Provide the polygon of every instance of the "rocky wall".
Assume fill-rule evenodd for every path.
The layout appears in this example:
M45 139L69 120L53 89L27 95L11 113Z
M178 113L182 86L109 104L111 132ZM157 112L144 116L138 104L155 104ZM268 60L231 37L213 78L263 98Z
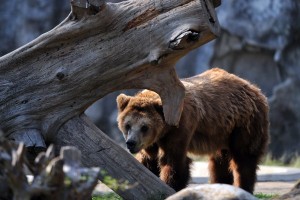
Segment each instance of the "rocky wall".
M270 130L271 136L270 151L275 158L283 158L287 162L294 156L300 154L300 58L300 1L288 0L283 1L279 0L254 0L240 1L228 0L223 2L222 6L218 12L218 16L223 29L222 35L216 42L214 49L214 53L209 66L219 66L227 70L251 81L260 86L263 92L268 96L270 107Z

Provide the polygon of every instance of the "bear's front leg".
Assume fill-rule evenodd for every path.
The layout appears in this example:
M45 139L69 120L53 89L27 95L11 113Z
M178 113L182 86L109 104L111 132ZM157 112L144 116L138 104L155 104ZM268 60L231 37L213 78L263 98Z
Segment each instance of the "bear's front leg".
M176 146L176 149L165 149L161 151L163 151L159 161L160 163L160 177L162 181L163 181L171 187L176 191L178 191L186 187L188 183L190 176L190 167L191 159L187 157L186 152L185 150L181 151L183 150L178 146Z
M191 159L189 159L186 155L178 154L167 154L162 157L160 161L161 169L160 176L161 180L162 180L176 191L178 191L186 187L188 183L190 176L190 167Z
M158 148L157 144L153 144L153 145L147 148L142 150L136 155L136 159L141 163L153 173L157 176L159 177L160 171L158 163Z

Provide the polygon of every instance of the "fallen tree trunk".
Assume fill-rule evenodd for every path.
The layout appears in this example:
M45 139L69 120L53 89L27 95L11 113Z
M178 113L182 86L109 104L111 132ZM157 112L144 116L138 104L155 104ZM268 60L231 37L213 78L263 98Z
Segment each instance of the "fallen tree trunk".
M58 26L24 46L0 58L0 126L4 131L7 138L24 142L26 146L34 150L46 148L46 143L55 142L61 145L65 144L61 133L64 128L63 124L83 125L76 116L80 115L87 107L100 98L111 92L123 89L138 88L145 88L156 91L162 97L165 119L171 125L177 125L181 114L184 95L184 88L178 78L173 66L177 60L191 50L215 38L219 31L219 26L211 0L147 0L143 1L135 0L118 3L106 3L102 0L85 1L81 0L71 1L72 11L68 17ZM145 190L143 194L147 194L147 189L137 174L123 174L122 162L133 159L112 143L112 149L121 154L121 158L114 157L114 162L117 166L105 167L111 176L126 180L139 182ZM96 164L102 167L101 156L86 160L91 149L87 146L77 144L77 140L71 140L74 146L79 146L85 160L84 164L90 166ZM98 132L101 141L104 136L101 132L88 125L82 133L76 131L74 137L85 137L92 129L95 136ZM133 189L121 194L127 197L137 197L138 191ZM132 161L132 171L140 171L140 164ZM146 173L149 180L159 183L157 178ZM158 191L159 187L153 186L153 191ZM212 1L218 5L218 0ZM100 145L99 149L105 148Z
M164 199L174 193L176 192L165 184L136 160L133 156L127 156L129 154L111 140L104 134L83 114L81 117L75 117L67 122L59 131L55 143L59 146L65 146L72 145L78 148L82 153L82 163L85 163L87 167L100 166L103 173L105 174L99 179L104 180L106 175L107 175L114 179L119 180L121 185L119 188L113 188L123 199ZM126 187L121 187L123 184Z

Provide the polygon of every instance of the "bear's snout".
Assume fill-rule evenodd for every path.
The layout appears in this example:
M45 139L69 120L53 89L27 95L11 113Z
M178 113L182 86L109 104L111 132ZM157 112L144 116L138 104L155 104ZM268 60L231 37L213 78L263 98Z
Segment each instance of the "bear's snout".
M136 149L135 151L137 143L137 142L133 140L128 140L127 142L126 140L127 150L128 148L131 153L136 153Z

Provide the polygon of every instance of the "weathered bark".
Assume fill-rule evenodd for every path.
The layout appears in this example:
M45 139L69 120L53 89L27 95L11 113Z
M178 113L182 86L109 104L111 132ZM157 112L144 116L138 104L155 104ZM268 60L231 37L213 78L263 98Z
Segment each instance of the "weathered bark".
M218 24L209 1L199 0L173 0L157 1L127 1L116 4L104 4L99 12L91 8L81 8L73 5L72 12L68 18L57 27L24 46L0 58L1 111L1 127L8 136L13 134L14 139L21 135L23 141L30 141L22 136L28 131L28 135L36 135L41 132L44 137L54 135L62 124L72 117L81 113L96 100L113 91L130 88L146 88L151 89L159 93L163 99L165 116L168 123L176 125L180 117L184 89L173 69L173 64L182 56L190 50L212 40L218 32ZM42 141L37 136L33 141ZM36 144L44 146L41 142Z
M98 99L113 91L132 88L145 88L156 91L162 97L165 120L171 125L177 125L181 114L184 95L184 88L179 80L173 67L177 60L191 50L215 38L219 31L219 26L211 0L135 0L118 3L106 3L102 0L92 0L89 5L85 0L73 0L72 5L72 12L61 24L24 46L0 58L0 126L8 138L18 141L23 141L27 147L46 147L44 139L48 142L56 142L63 141L62 125L69 120L68 124L82 126L83 122L78 121L76 117L83 113L85 109ZM145 186L144 182L151 181L158 183L157 178L146 173L148 178L141 180L135 172L143 171L140 165L132 160L129 154L124 153L115 144L111 143L111 150L123 156L106 159L114 159L118 167L110 166L106 168L110 175L132 182L137 179L141 186L140 190L146 195L148 191ZM96 164L102 166L100 156L87 159L91 150L88 145L80 145L86 165L90 166ZM124 174L122 163L131 159L132 174ZM74 137L88 137L88 129L95 130L91 125L87 125L83 133L75 132ZM134 188L122 195L129 197L135 196L140 193ZM70 139L72 145L79 146L78 141ZM105 144L100 142L98 149L105 149ZM95 131L102 140L103 134L99 131ZM155 191L161 191L158 187ZM214 1L218 5L218 0Z
M53 146L49 147L46 153L40 153L33 164L29 163L25 155L26 151L22 143L18 145L0 138L0 173L1 177L0 188L6 188L6 191L2 191L0 194L0 199L28 200L33 198L36 199L60 199L64 200L73 199L86 199L90 198L100 175L100 168L85 168L81 167L81 154L79 150L73 147L64 147L61 149L59 157L54 158L54 153ZM29 181L26 175L24 165L33 173L32 181ZM9 189L13 192L8 194Z

